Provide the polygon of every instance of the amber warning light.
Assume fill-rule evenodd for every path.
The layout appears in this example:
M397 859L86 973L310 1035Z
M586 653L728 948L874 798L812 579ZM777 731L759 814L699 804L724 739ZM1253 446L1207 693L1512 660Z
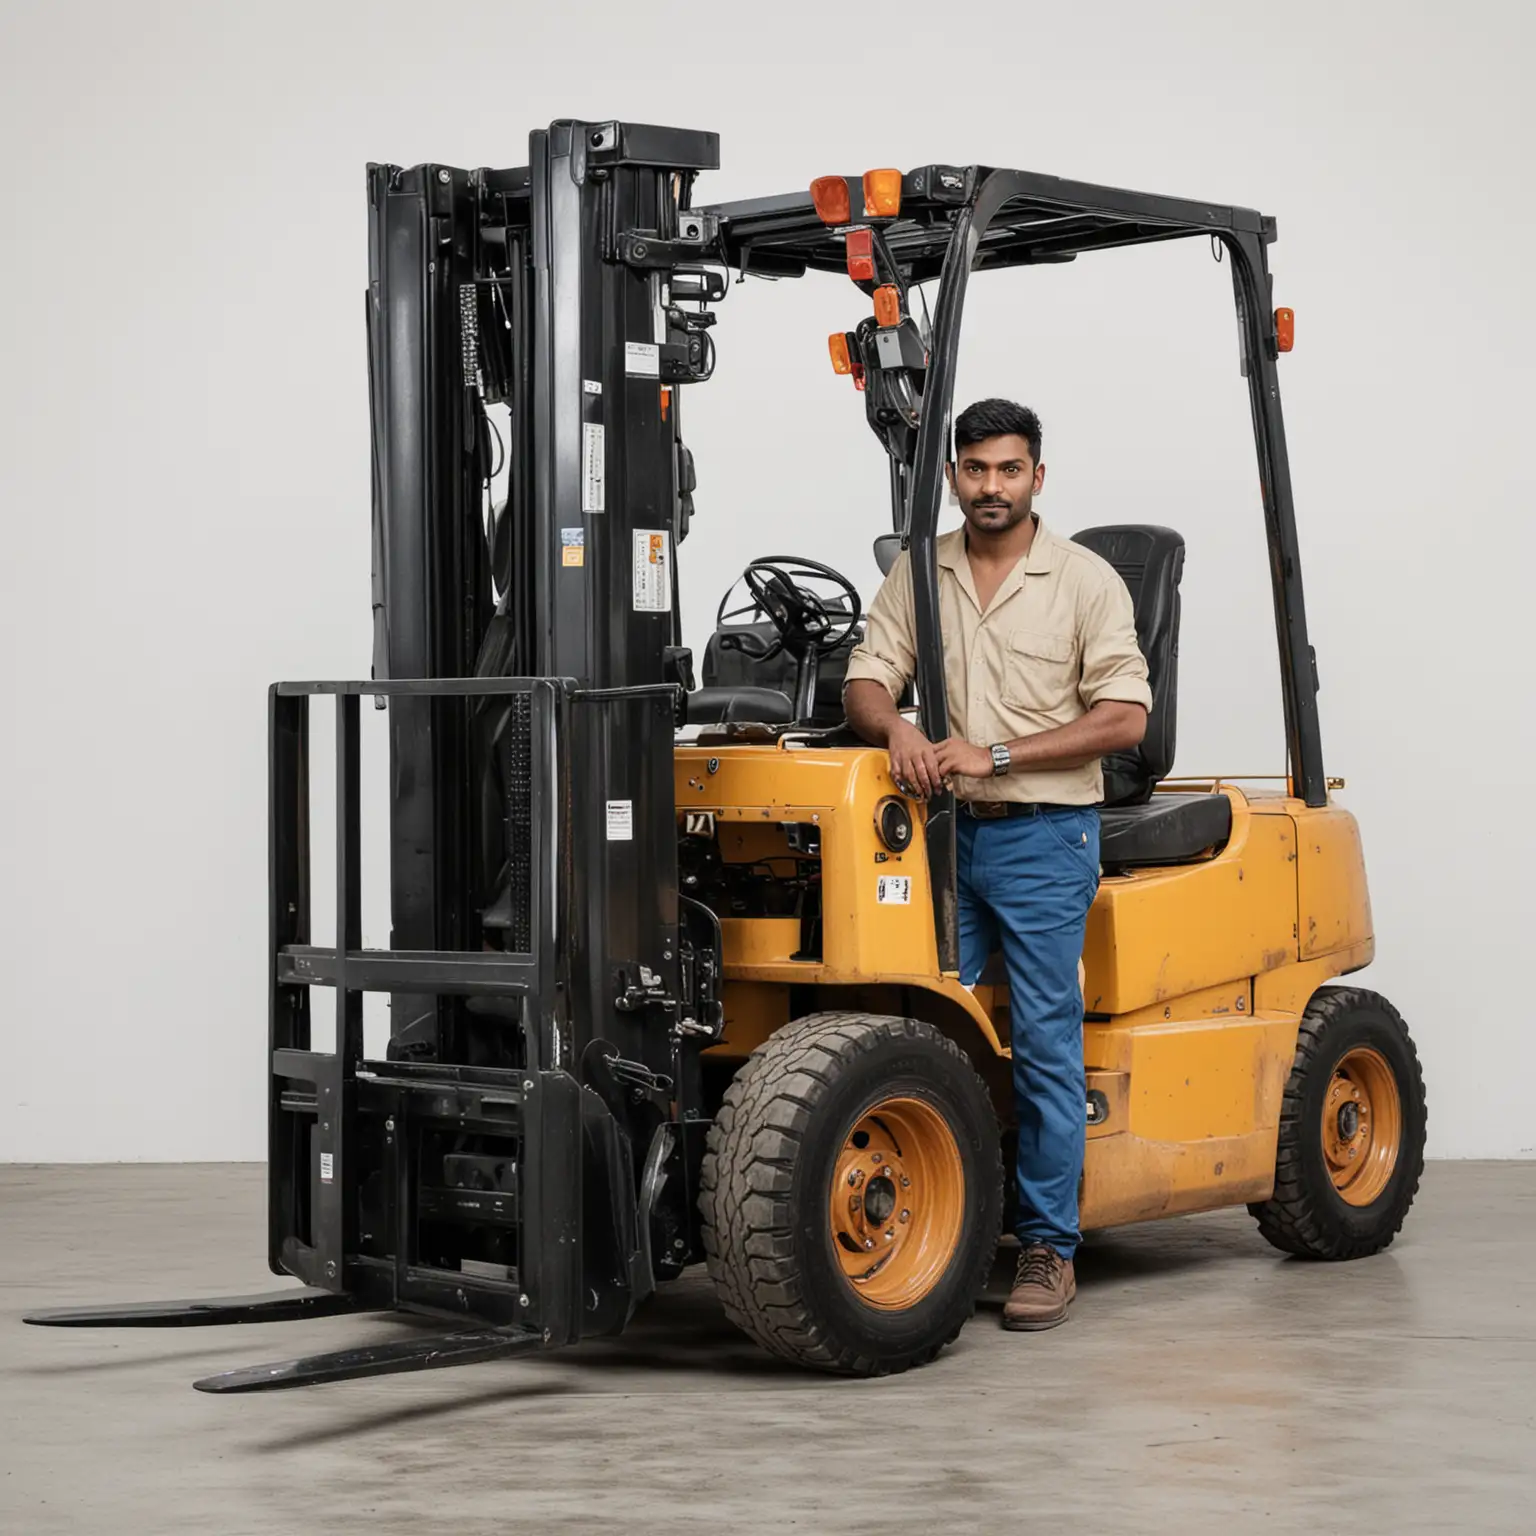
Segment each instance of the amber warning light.
M811 183L810 191L816 212L826 225L846 225L851 219L851 201L847 180L839 176L826 176L818 178Z
M901 172L896 169L884 168L865 172L862 180L865 218L890 218L898 215L901 207L902 181Z
M846 333L834 333L828 337L828 346L834 372L840 375L852 375L853 365Z
M1278 352L1285 353L1292 351L1294 344L1294 311L1289 308L1280 308L1275 311L1276 342Z
M873 282L876 276L873 252L873 233L869 228L851 230L846 237L846 259L849 276L856 282Z
M873 296L874 311L877 324L884 329L897 326L901 319L901 301L899 289L889 283L875 289Z

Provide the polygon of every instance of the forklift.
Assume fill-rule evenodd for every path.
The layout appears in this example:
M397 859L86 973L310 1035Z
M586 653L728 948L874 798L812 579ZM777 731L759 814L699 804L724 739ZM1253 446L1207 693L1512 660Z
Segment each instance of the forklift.
M1083 953L1086 1153L1079 1203L1084 1230L1246 1203L1272 1245L1311 1260L1357 1259L1393 1241L1423 1169L1425 1089L1404 1021L1382 996L1335 982L1372 960L1374 940L1360 838L1324 770L1277 370L1294 318L1273 304L1267 258L1275 221L1251 211L970 164L819 177L807 191L711 206L695 202L697 178L720 163L716 134L610 121L561 121L530 135L527 165L509 170L370 164L367 326L373 455L374 660L368 681L278 683L270 691L268 1259L297 1285L256 1296L51 1311L27 1321L64 1326L186 1326L389 1310L444 1320L441 1331L224 1373L195 1383L213 1393L271 1389L538 1352L622 1330L657 1287L704 1262L729 1317L770 1352L804 1367L867 1377L930 1361L970 1318L1000 1243L1011 1106L1007 985L1000 969L959 982L954 797L913 802L842 717L841 678L863 622L858 589L830 566L782 554L748 563L695 670L681 636L677 558L695 512L696 472L682 432L685 393L712 376L717 313L731 286L754 278L850 280L849 325L828 343L888 458L891 525L875 542L881 566L910 551L918 638L914 709L931 740L948 734L934 558L964 301L972 275L1171 239L1211 240L1232 278L1272 575L1289 773L1273 782L1173 779L1183 538L1163 526L1103 526L1076 534L1128 582L1155 700L1142 745L1105 762L1101 878ZM390 948L362 947L361 709L388 712ZM336 938L314 943L310 860L311 706L322 698L335 711ZM363 999L388 994L389 1038L382 1060L364 1053ZM311 1027L315 987L335 989L335 1034Z

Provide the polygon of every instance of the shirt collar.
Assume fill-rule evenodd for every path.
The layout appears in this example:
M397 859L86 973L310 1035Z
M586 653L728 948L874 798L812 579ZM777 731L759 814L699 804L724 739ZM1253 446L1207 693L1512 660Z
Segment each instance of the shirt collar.
M998 605L1021 587L1026 576L1047 573L1052 569L1055 557L1055 537L1036 513L1036 530L1028 555L1018 563L1005 579L993 600L994 605ZM979 611L981 606L977 598L965 544L965 530L963 526L936 539L935 551L937 565L951 571Z

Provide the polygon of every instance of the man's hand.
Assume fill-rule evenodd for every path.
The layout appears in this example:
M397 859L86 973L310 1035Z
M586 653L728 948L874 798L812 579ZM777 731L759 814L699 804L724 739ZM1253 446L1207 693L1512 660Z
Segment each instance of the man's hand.
M990 748L976 745L961 738L949 737L934 748L939 770L946 782L952 775L972 778L987 778L993 776L994 766Z
M918 727L899 717L888 729L886 743L889 753L891 775L901 789L919 799L926 800L944 787L944 775L939 765L937 750Z

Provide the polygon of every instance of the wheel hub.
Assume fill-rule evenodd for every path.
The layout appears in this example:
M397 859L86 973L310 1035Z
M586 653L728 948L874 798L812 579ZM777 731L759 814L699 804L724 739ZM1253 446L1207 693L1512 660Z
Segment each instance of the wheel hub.
M846 1136L831 1182L829 1213L834 1252L846 1279L866 1303L885 1309L905 1308L923 1297L941 1277L958 1246L964 1214L964 1177L958 1147L944 1117L924 1100L907 1098L885 1100L860 1116Z
M1381 1195L1395 1170L1402 1137L1401 1099L1395 1076L1384 1057L1372 1047L1360 1047L1346 1053L1336 1065L1326 1093L1322 1118L1322 1146L1328 1172L1336 1190L1347 1203L1357 1206L1369 1205Z

